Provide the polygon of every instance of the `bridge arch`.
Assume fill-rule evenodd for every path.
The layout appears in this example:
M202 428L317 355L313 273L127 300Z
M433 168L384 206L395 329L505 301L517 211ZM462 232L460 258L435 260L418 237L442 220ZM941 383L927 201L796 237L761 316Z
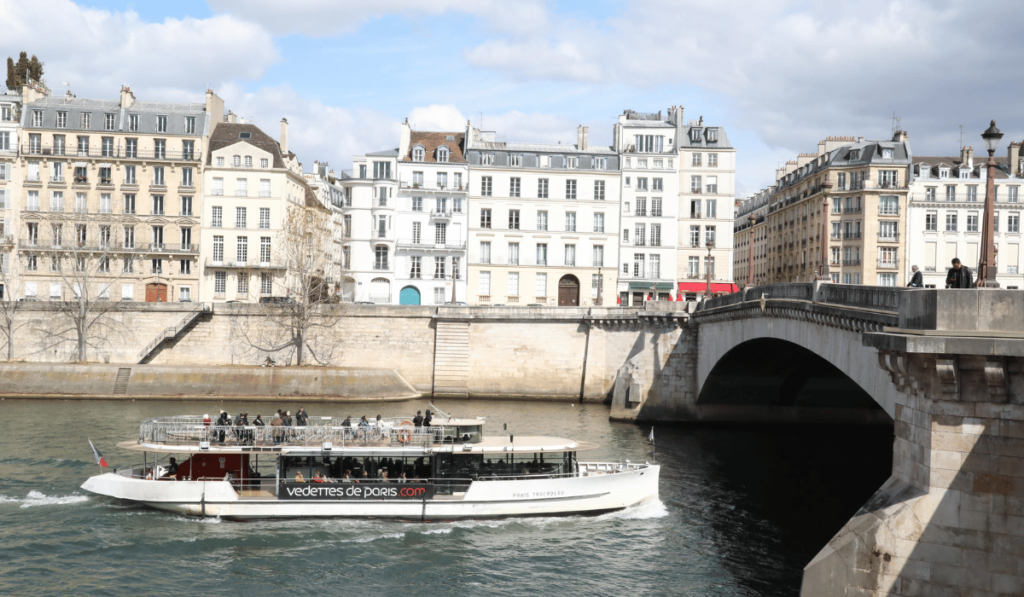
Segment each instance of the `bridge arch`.
M796 356L810 354L822 360L842 374L877 403L890 418L894 418L898 390L879 365L877 349L863 346L860 332L805 320L771 317L746 317L742 318L701 322L698 335L696 391L698 406L706 396L704 390L712 373L723 359L725 366L740 353L727 357L729 353L752 341L765 340L780 342L774 346L791 351ZM750 344L745 350L749 350L772 345ZM800 351L786 347L794 344Z

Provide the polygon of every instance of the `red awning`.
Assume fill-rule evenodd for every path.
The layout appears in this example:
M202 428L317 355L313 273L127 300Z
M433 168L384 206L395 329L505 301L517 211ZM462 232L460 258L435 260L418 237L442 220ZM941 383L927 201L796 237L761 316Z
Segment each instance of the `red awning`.
M689 292L699 293L707 291L707 282L679 282L679 292L685 293ZM712 293L730 293L738 291L738 286L730 283L716 283L712 282L711 287Z

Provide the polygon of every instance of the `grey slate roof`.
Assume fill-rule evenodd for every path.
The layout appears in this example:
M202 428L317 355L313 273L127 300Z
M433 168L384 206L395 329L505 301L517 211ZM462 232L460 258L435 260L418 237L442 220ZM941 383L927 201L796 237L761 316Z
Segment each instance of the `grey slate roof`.
M614 150L608 146L593 146L581 151L576 145L527 143L515 142L477 142L473 149L486 151L491 150L514 152L528 152L552 154L573 154L586 155L590 154L604 156L615 155Z
M22 127L30 130L60 130L88 132L136 132L140 134L185 135L186 117L195 117L195 133L188 133L187 136L201 137L208 129L209 124L204 103L188 103L136 101L126 110L121 109L120 100L105 100L70 98L49 96L25 105L22 115ZM137 131L128 131L128 117L131 113L139 115L139 125ZM67 124L65 128L57 129L57 112L67 111ZM157 116L167 116L167 129L164 133L157 130ZM115 124L113 130L105 129L105 114L115 114ZM43 112L42 126L33 126L33 113L39 110ZM84 112L91 114L89 128L81 128L81 116Z
M366 153L365 156L370 157L398 157L399 149L397 148L375 152Z
M729 141L724 127L710 126L699 126L687 125L682 128L682 137L677 140L677 145L681 148L729 149L733 148ZM717 133L717 142L708 142L707 130L714 129ZM694 128L700 131L700 140L695 142L691 137L691 132Z
M207 165L212 165L212 152L241 142L248 143L273 155L273 168L281 168L285 167L281 150L279 143L253 124L227 123L220 123L216 127L209 141L209 151L207 155ZM249 138L241 138L240 133L250 133Z

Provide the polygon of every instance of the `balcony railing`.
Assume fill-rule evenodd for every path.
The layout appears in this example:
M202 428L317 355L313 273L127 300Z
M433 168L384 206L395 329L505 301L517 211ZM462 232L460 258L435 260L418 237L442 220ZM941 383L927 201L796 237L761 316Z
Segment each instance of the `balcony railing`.
M878 259L877 264L877 269L898 269L898 263L892 260Z
M199 244L137 243L126 244L121 242L100 243L90 242L80 243L52 244L52 242L34 243L26 241L19 243L19 249L43 251L65 251L72 252L77 251L93 253L111 252L120 253L167 254L197 254L199 250Z
M400 184L400 189L411 189L427 191L465 192L469 192L465 184L420 182L408 180L403 180Z
M844 233L843 237L845 241L846 240L857 240L861 239L862 234L858 232L856 233Z
M112 148L91 147L85 148L77 148L73 153L56 148L51 145L38 145L30 143L20 145L21 155L60 156L74 158L83 157L109 159L129 159L197 162L201 160L201 151L173 151L150 149L143 150L139 149L132 150L123 145Z
M862 260L858 258L856 259L844 259L843 261L843 265L852 266L857 266L861 265L862 261Z
M880 232L877 239L881 242L898 242L899 238L899 232L892 233Z
M266 270L280 270L289 268L287 262L278 260L272 260L263 262L257 261L247 261L243 262L237 261L219 261L208 258L204 262L204 267L212 268Z
M429 243L422 240L406 239L399 239L398 244L399 248L417 249L424 250L464 250L467 245L465 242L459 243Z

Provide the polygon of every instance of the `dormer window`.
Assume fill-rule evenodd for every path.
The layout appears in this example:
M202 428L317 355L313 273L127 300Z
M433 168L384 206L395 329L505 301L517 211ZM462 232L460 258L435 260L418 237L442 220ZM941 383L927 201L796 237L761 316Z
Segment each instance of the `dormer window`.
M962 167L961 167L959 171L959 175L961 179L967 179L970 177L970 173L971 173L969 169Z
M701 138L701 129L697 128L692 128L690 136L691 142L696 143L700 142Z
M449 160L449 149L444 146L440 146L437 150L437 161L440 163L447 163Z
M574 169L578 168L578 157L565 157L565 167L569 169Z
M882 155L883 159L892 159L893 157L893 149L889 148L883 148L882 151Z
M705 137L708 143L715 143L718 141L717 128L707 128Z
M481 154L481 165L494 165L494 153L488 154Z
M454 137L454 135L446 135L446 141L447 141L451 142L455 140Z
M918 167L918 176L922 178L927 178L930 174L930 168L925 164L920 164Z
M850 150L849 159L852 161L859 160L860 158L860 149Z
M509 155L509 165L513 167L522 167L522 155Z
M423 162L425 159L425 151L423 147L418 145L418 146L414 147L412 153L413 161L419 162Z
M944 179L949 178L950 172L950 168L946 167L943 167L939 169L939 174L940 178Z

